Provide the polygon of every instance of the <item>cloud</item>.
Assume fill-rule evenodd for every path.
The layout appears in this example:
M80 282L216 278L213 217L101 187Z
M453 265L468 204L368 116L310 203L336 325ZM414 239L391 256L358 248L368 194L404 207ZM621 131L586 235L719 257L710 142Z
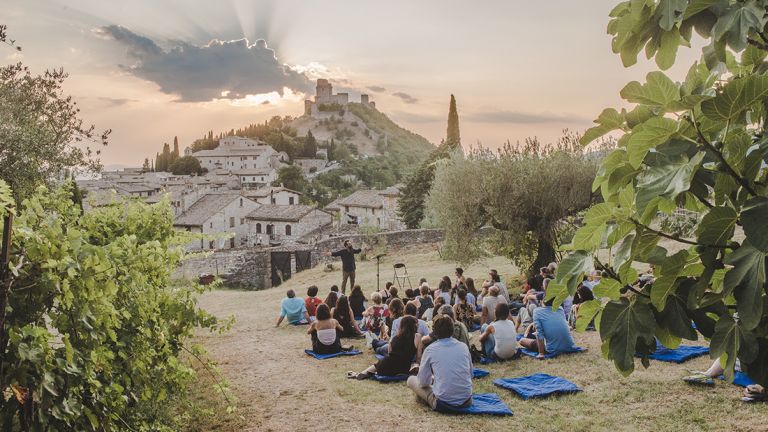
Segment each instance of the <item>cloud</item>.
M158 84L164 93L178 95L181 102L200 102L223 98L232 99L241 99L248 95L276 92L282 96L285 87L301 93L311 89L310 81L305 74L279 62L274 51L268 47L266 41L259 39L252 45L245 39L227 41L213 40L201 47L184 42L173 42L173 46L166 51L153 40L137 34L122 26L111 25L98 28L93 31L100 37L113 40L126 46L128 56L136 63L122 68L135 76Z
M402 111L393 111L391 114L394 119L405 122L416 123L429 123L440 122L445 121L446 117L434 114L413 113Z
M397 92L392 94L392 95L401 99L404 103L409 104L414 104L418 102L418 99L410 95L403 92Z
M489 111L480 111L467 114L460 114L460 119L480 123L501 123L524 124L561 123L575 123L588 122L589 120L575 115L559 114L555 114L546 112L540 113L529 113L516 111L500 110L493 110Z
M371 90L371 91L379 93L387 91L386 90L386 88L379 86L373 85L375 86L368 86L367 89Z

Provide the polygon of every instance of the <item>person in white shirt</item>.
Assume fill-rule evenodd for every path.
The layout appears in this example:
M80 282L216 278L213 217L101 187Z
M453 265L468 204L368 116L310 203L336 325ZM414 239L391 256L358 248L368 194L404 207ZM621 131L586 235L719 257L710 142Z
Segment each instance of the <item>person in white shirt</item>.
M489 324L484 324L481 329L481 335L479 340L482 344L486 357L496 360L506 360L514 358L518 353L519 346L517 340L517 336L516 327L513 321L509 320L509 306L505 303L497 303L495 311L496 320Z
M499 288L496 286L491 286L489 289L489 294L483 298L481 321L482 324L489 324L496 320L495 310L497 304L502 303L506 304L505 299L499 295Z

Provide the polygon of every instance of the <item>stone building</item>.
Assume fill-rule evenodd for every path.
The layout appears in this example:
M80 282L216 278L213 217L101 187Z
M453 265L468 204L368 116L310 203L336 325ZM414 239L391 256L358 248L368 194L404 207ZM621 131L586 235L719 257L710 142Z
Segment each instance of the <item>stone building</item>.
M265 204L248 214L246 218L249 226L249 237L248 244L252 246L275 244L294 241L307 234L332 224L332 215L324 211L305 205L287 205Z
M349 94L345 92L334 94L332 85L328 79L317 79L316 88L316 93L313 101L309 99L305 100L305 115L317 116L323 105L332 105L337 104L345 107L349 102ZM361 94L361 104L367 105L375 108L374 102L370 101L369 94Z
M384 190L359 190L348 196L337 200L327 206L325 210L337 211L340 225L346 224L364 226L369 226L388 231L404 229L404 225L397 214L397 202L399 195L399 190L395 186Z
M196 250L225 249L245 246L249 227L245 219L247 215L258 208L260 204L237 193L212 193L203 196L187 210L177 217L173 227L195 233L209 234L218 237L214 239L202 239L191 242L187 249Z
M255 189L263 187L271 183L277 179L277 170L271 167L266 168L253 168L238 170L232 173L238 177L241 190L242 189Z
M201 166L211 172L218 170L241 171L239 170L276 168L282 163L288 161L287 155L282 152L278 152L269 146L247 138L229 136L221 139L218 147L211 150L203 150L195 152L191 155L200 161Z
M293 205L298 205L301 193L281 186L267 186L257 190L251 191L245 191L244 195L260 204Z

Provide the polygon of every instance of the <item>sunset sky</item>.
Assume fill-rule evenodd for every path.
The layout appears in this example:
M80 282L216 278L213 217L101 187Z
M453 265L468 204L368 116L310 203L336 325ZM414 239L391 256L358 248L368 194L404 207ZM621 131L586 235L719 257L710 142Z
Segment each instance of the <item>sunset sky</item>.
M563 128L584 131L604 106L622 106L617 92L629 81L641 78L656 66L644 60L627 70L610 50L610 37L605 31L609 12L619 0L497 1L414 0L365 1L354 0L204 1L133 0L129 2L64 0L5 0L0 8L0 21L23 48L22 54L0 46L0 58L4 64L22 61L36 72L62 66L70 75L65 88L79 103L85 120L113 132L102 159L106 165L138 165L177 135L183 147L212 128L216 132L265 120L274 115L301 115L305 97L311 97L316 77L330 78L338 91L349 91L354 101L361 92L369 93L379 109L401 125L437 143L444 135L450 93L457 97L464 147L480 142L490 147L536 135L546 142L555 139ZM668 74L679 80L699 54L699 49L681 49L676 66Z

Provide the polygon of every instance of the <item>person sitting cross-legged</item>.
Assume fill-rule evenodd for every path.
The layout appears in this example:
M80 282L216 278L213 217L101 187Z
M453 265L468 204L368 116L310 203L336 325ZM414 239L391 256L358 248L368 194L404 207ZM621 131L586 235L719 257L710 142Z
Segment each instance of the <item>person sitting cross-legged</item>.
M423 401L434 410L440 405L445 405L456 408L464 408L472 405L472 362L470 352L466 345L453 338L454 329L453 320L448 316L440 316L434 321L433 332L437 340L424 350L417 375L408 378L407 385L419 399Z
M453 308L449 305L441 305L438 311L438 315L435 318L442 316L449 316L453 322L454 330L452 337L465 344L469 349L470 345L469 334L465 325L455 319ZM422 343L421 349L422 350L437 339L433 331L430 335L423 336L421 341ZM419 358L421 355L421 351L419 353Z
M402 317L404 313L404 307L403 302L398 298L396 298L391 301L385 314L383 329L380 333L380 339L371 339L371 348L373 348L376 354L386 356L389 350L388 345L389 341L396 333L392 331L395 322Z
M514 358L518 353L517 332L514 324L509 318L509 306L503 302L496 305L495 315L497 319L490 324L484 324L481 329L481 335L479 339L482 344L484 353L488 358L496 360L506 360Z
M321 304L317 306L316 315L316 320L312 322L307 332L311 336L312 344L312 350L317 354L335 354L343 350L340 340L340 335L344 328L335 320L331 316L330 310L326 304Z
M505 299L499 294L499 286L493 285L488 288L488 295L483 298L481 321L482 324L489 324L496 320L495 312L497 303L506 303Z
M568 324L562 307L552 311L552 304L553 300L548 300L543 307L536 308L533 313L533 322L532 326L535 331L535 338L524 338L520 340L520 344L527 349L533 351L538 352L537 358L544 358L546 353L555 354L572 351L575 347L575 343L570 333Z
M281 303L281 311L275 327L278 327L284 319L290 324L296 325L309 323L310 317L306 309L305 301L301 298L297 298L293 289L287 291L286 298L283 299Z
M394 376L409 373L410 370L417 367L413 362L420 344L421 336L418 332L418 322L416 318L412 316L406 316L401 319L399 328L397 334L393 336L388 348L388 355L360 373L348 372L346 377L360 380L366 379L375 374L390 376Z
M336 319L343 328L342 337L360 338L364 337L357 323L354 319L353 313L348 301L348 297L342 294L337 301L335 306L331 311L334 319Z

